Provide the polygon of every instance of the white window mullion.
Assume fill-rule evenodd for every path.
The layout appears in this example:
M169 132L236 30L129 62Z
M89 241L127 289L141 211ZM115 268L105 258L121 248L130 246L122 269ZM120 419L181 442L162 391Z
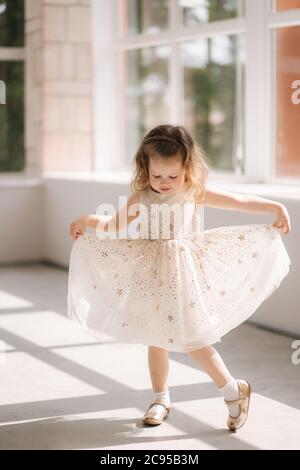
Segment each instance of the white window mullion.
M119 125L120 115L118 111L119 104L117 91L120 86L118 82L116 55L113 48L114 40L114 33L115 11L116 3L113 1L109 2L96 0L93 0L92 4L93 38L93 89L94 97L93 101L94 111L94 171L98 172L114 170L118 169L120 161L120 138Z
M270 79L270 54L268 54L269 44L268 33L266 25L266 20L268 8L268 3L260 0L246 0L246 77L245 104L246 114L245 137L245 173L246 181L251 182L263 182L267 180L269 176L271 163L270 140L270 93L269 89Z
M293 10L280 11L271 13L267 16L267 20L268 26L273 28L278 27L295 26L300 25L300 9L291 9Z
M169 0L169 26L171 34L171 39L170 43L171 53L169 61L170 98L170 109L169 118L171 123L176 124L180 124L182 121L182 102L183 98L182 85L182 78L181 74L182 70L180 58L180 47L174 39L180 23L179 12L179 7L177 1Z
M118 49L132 49L155 46L157 45L168 44L172 41L180 42L187 41L196 40L200 38L205 38L224 35L229 35L243 33L245 30L245 18L235 18L233 19L221 20L189 28L181 27L179 23L177 30L165 31L153 35L149 34L138 34L123 38L118 38L115 42L115 47ZM177 19L179 16L179 8L177 5Z

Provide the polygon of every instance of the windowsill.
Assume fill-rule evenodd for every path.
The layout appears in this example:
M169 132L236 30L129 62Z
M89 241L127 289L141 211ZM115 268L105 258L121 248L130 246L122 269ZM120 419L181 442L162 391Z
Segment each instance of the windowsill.
M273 183L252 183L244 181L243 178L238 178L234 179L231 175L218 173L213 174L212 171L208 179L208 184L225 190L250 194L255 194L263 196L278 197L286 199L300 199L300 184L286 182L282 183L275 182ZM99 182L125 185L129 185L131 180L131 173L124 171L122 172L101 172L101 174L97 174L92 172L80 173L72 173L50 172L43 175L45 179L64 179L69 180Z
M4 173L0 173L0 188L20 188L29 187L40 186L44 184L44 179L40 177L32 177L28 176L21 172L19 173L15 172L11 173L7 173L3 172Z
M29 177L21 173L7 174L4 173L0 174L0 188L10 187L11 188L39 186L44 184L45 180L50 179L55 179L72 181L93 182L111 184L130 185L132 174L126 171L118 172L111 172L107 171L102 173L86 172L45 172L39 177ZM238 192L250 194L255 194L268 197L274 197L286 199L293 199L300 200L300 184L292 182L280 182L274 181L274 183L252 183L244 181L242 177L234 179L231 175L211 172L208 179L208 183L217 188L234 192Z

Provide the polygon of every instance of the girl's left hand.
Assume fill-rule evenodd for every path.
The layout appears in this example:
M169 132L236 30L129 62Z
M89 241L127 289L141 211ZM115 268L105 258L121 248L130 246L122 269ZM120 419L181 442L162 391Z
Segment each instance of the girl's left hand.
M276 211L277 215L276 219L272 226L282 229L283 234L287 234L291 232L291 227L289 215L287 210L285 206L284 205L280 205Z

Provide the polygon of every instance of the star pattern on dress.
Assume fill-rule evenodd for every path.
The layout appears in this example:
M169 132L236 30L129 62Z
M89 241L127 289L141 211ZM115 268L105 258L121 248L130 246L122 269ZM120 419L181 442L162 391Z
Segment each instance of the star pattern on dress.
M108 306L112 306L112 312L122 302L122 316L116 316L115 327L128 329L122 334L129 339L138 337L139 331L142 338L158 344L176 343L166 348L178 350L184 346L184 338L189 344L191 328L196 337L197 330L203 332L203 326L206 322L206 313L212 320L211 325L212 331L218 322L226 321L238 303L234 293L243 285L243 303L251 302L260 292L259 283L252 284L256 279L253 266L259 262L263 263L265 255L269 247L274 252L280 236L273 228L265 223L265 227L224 227L220 232L199 233L199 242L188 243L185 239L191 239L191 231L185 232L176 238L176 243L156 244L148 240L136 247L136 242L123 240L118 244L100 243L93 239L86 242L87 248L92 251L87 252L83 242L78 245L78 258L84 262L89 254L98 256L97 271L90 275L91 283L87 283L86 289L91 301L95 303L95 307L101 307L99 295L105 288L99 283L110 275L110 283L108 287ZM199 305L198 294L207 299L207 312L203 312ZM74 281L80 295L80 279L75 276ZM275 276L269 281L275 291L277 281ZM182 337L179 342L176 332L177 321ZM170 229L176 228L176 222L169 220ZM151 329L145 320L148 310ZM177 251L183 257L178 266ZM126 297L130 289L134 289L133 295ZM126 269L129 262L133 263L131 270ZM233 270L237 271L231 279L230 274ZM131 333L132 319L134 319L134 328ZM86 321L84 310L81 318ZM95 318L95 325L102 324ZM102 313L99 308L99 320ZM79 271L80 266L72 271ZM186 307L188 314L184 315ZM144 305L142 309L137 305ZM134 312L130 309L134 305ZM238 286L235 290L235 281ZM95 288L98 292L93 294Z

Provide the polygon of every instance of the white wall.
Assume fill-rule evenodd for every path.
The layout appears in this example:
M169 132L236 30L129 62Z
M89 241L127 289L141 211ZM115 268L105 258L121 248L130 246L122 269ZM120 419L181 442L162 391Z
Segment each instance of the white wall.
M0 181L0 209L1 223L0 246L0 262L2 266L5 263L12 263L32 261L38 261L42 259L44 251L43 247L42 226L43 200L44 193L42 180L29 180L28 182L24 181L21 183L17 180L12 180L7 177L7 182Z
M70 223L78 216L89 213L95 213L98 205L104 201L118 207L118 194L130 195L129 180L110 182L80 178L75 179L66 177L47 177L43 180L31 182L26 185L0 182L1 241L0 250L0 264L6 263L30 261L46 261L67 268L73 242L69 235ZM298 290L300 274L299 240L300 226L300 197L299 190L288 187L282 189L265 185L229 185L222 184L222 188L237 192L244 192L277 200L285 204L291 216L292 233L282 238L291 259L290 272L277 291L263 303L251 318L253 322L289 333L294 337L300 334L300 323ZM205 230L219 226L258 223L270 223L275 220L273 215L262 215L205 208Z

